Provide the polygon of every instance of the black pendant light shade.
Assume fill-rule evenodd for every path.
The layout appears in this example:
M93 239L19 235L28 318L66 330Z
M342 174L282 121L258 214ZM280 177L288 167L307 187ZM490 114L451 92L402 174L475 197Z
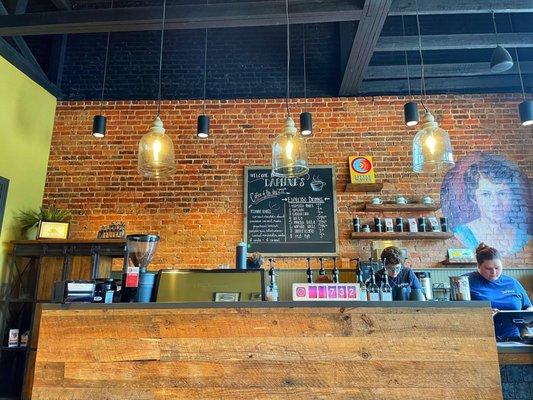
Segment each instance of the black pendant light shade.
M413 126L417 125L420 120L417 104L418 103L412 102L408 102L404 104L404 114L405 124L408 126Z
M508 70L513 67L513 60L511 56L507 50L503 46L498 45L495 49L492 55L490 66L490 71L496 73L500 73Z
M521 125L526 126L528 126L533 125L533 101L529 100L524 100L524 101L520 103L518 107Z
M92 133L94 137L98 138L102 138L105 137L106 129L106 122L107 118L105 116L101 115L97 115L93 117L93 129Z
M200 138L208 138L209 134L209 127L210 123L209 118L207 115L199 115L197 121L197 136Z
M310 136L312 133L312 114L309 112L302 112L300 115L300 125L301 135L304 136Z

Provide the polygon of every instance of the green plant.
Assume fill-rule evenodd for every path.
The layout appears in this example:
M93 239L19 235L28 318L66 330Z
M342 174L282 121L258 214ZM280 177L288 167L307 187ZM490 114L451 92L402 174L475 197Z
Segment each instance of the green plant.
M18 219L20 223L22 232L26 231L32 228L37 225L39 221L56 222L62 222L66 221L70 219L72 215L69 211L60 209L55 207L48 208L42 207L38 211L34 210L20 211L20 215Z

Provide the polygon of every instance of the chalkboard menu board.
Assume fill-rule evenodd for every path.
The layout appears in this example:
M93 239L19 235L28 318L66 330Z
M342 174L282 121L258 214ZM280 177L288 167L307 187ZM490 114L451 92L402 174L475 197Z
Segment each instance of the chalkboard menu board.
M259 252L266 255L285 256L329 256L338 254L338 239L335 188L335 170L333 166L316 166L311 168L307 175L297 178L281 178L271 176L271 169L267 167L245 167L244 230L245 241L248 245L248 252Z

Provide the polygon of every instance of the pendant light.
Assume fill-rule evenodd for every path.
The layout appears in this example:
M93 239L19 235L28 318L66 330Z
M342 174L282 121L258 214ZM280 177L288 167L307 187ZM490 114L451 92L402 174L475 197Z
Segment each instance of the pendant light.
M528 126L533 125L533 101L529 100L526 100L525 90L524 85L518 53L516 46L514 49L517 66L520 81L523 100L518 106L520 122L522 126ZM514 31L511 15L509 12L508 16L512 34Z
M411 101L404 104L404 118L406 126L410 127L417 125L420 119L418 111L417 103L412 101ZM404 51L405 60L406 66L407 79L408 91L408 95L411 96L411 90L409 68L408 60L407 51ZM402 14L402 27L404 39L406 34L405 29L404 17Z
M513 67L513 61L511 56L507 50L499 44L498 35L494 11L492 11L492 18L496 40L497 45L493 52L491 60L490 67L491 72L496 73L500 73L508 70Z
M290 63L290 47L289 24L288 0L285 0L287 27L286 25L287 37L287 81L286 106L287 118L283 130L275 139L272 145L272 176L292 178L304 175L309 171L305 138L298 134L293 120L290 116L289 103L289 99L290 75L289 71Z
M104 64L103 78L101 94L100 103L100 114L93 116L93 122L92 135L97 138L101 138L105 137L106 131L106 126L107 118L103 114L103 101L105 89L106 78L108 58L109 47L110 39L110 32L108 32L107 37L105 57ZM111 0L110 8L113 8L113 0Z
M452 145L448 133L439 126L434 117L427 108L424 103L426 94L425 81L425 73L421 41L420 23L418 9L418 0L416 0L416 14L419 45L419 51L421 62L421 94L423 97L422 104L425 110L424 120L420 130L418 131L413 140L412 150L413 164L413 171L418 173L423 172L436 172L444 169L450 166L454 165Z
M197 136L203 139L209 137L209 127L210 123L209 118L206 114L206 107L205 103L206 99L206 90L207 68L207 58L208 34L208 30L206 27L205 32L204 55L204 62L203 97L203 114L198 116L197 123ZM205 4L209 4L208 0Z
M148 133L144 135L139 143L138 156L138 170L141 175L148 178L163 178L168 177L175 172L174 147L171 139L167 136L160 117L161 99L161 85L162 67L163 45L165 23L166 11L166 0L163 0L163 9L160 50L159 67L158 96L157 103L157 115Z
M312 113L305 111L300 114L300 128L302 136L310 136L312 133ZM304 95L304 105L307 106L306 81L306 26L307 25L303 24L303 73Z

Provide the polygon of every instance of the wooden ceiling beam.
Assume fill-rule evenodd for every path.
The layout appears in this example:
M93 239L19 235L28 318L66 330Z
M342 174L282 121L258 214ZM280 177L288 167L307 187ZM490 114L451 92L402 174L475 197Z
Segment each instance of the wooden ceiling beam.
M476 63L458 63L436 64L424 64L424 72L426 77L463 77L470 76L487 75L491 74L490 69L490 62L480 62ZM390 79L407 78L407 70L405 65L384 65L382 66L368 66L365 76L365 80L374 79ZM415 65L409 65L409 74L410 78L414 78L421 77L421 66L417 64ZM533 73L533 62L524 61L519 64L523 73ZM516 64L511 69L497 74L498 76L503 75L508 75L517 74L518 70Z
M422 35L422 50L438 50L461 49L480 49L496 47L496 36L492 33L487 34L463 34L441 35ZM419 46L418 41L418 36L388 36L380 38L375 48L375 52L410 51L418 51ZM518 48L533 47L533 33L527 32L519 33L502 33L498 34L499 44L505 47Z
M530 0L419 0L419 15L450 14L467 14L490 13L493 9L495 13L506 13L510 12L517 13L524 13L533 12L533 2ZM416 0L394 0L388 16L411 15L416 15Z
M497 80L492 76L456 77L438 77L425 79L426 92L445 93L463 92L471 90L480 90L487 93L496 89L505 90L519 90L520 86L520 82L518 76L509 75L499 76ZM358 95L364 95L393 94L400 93L404 94L408 92L407 79L397 79L395 80L375 80L363 81L358 90ZM416 78L410 81L412 94L417 95L420 91L420 79ZM524 75L524 83L526 87L531 87L532 82L531 75Z
M162 6L142 7L95 9L48 12L6 16L0 17L0 36L57 34L160 30L161 26ZM285 1L270 1L246 2L167 6L166 28L171 29L225 28L236 27L282 25L286 24ZM362 0L290 0L290 24L335 22L359 20L362 15Z
M375 46L380 36L385 20L387 17L392 0L366 0L364 6L362 19L359 21L346 66L344 72L339 91L339 95L347 95L355 93L359 85L362 81L367 67L373 54Z

